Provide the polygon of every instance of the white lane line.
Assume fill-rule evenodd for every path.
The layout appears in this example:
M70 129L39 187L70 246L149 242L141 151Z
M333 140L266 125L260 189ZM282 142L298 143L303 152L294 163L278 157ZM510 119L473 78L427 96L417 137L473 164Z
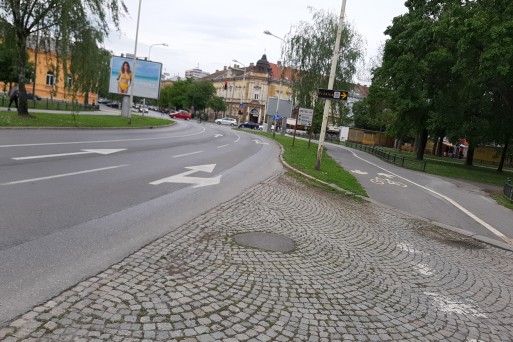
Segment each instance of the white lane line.
M83 174L96 172L108 170L115 169L128 166L129 165L117 165L119 166L114 166L108 167L89 170L80 171L71 173L62 174L50 176L37 178L23 180L4 183L1 183L0 186L26 183L52 179L65 177L70 176Z
M401 176L394 173L367 160L360 157L355 153L349 149L342 147L341 148L346 150L353 154L357 158L384 171L397 177L412 184L444 199L453 205L457 208L475 221L480 224L484 227L507 243L511 244L511 239L486 222L464 207L457 202L450 198L433 190L421 185Z
M233 142L235 143L239 142L241 138L237 133L233 132L237 137L237 139Z
M222 145L217 147L219 150L219 148L223 148L229 146L229 144L225 144L227 145Z
M186 137L198 135L204 133L206 130L203 126L200 132L182 135L170 136L164 137L144 138L122 139L107 140L85 141L62 142L48 143L36 143L22 144L4 145L0 145L0 148L15 147L43 146L61 145L82 144L102 143L121 142L139 141L162 140L176 138Z
M190 153L179 155L172 156L174 157L172 158L177 158L187 156L193 155L201 153L203 153L203 151L198 151Z

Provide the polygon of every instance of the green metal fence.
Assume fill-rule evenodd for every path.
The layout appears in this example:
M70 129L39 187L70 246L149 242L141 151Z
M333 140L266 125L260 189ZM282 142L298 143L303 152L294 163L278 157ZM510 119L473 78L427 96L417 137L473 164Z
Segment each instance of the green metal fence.
M426 168L427 162L409 158L386 151L378 147L347 141L346 146L367 152L376 156L393 164L406 168L420 171L425 172Z
M512 202L513 202L513 184L512 184L510 179L508 177L507 179L504 186L503 191L504 196Z

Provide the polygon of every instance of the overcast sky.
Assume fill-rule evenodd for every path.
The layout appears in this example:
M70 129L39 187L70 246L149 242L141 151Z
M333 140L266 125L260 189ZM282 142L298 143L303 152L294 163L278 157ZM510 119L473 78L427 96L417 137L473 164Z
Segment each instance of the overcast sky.
M289 32L291 27L301 21L311 21L310 8L329 10L339 16L343 0L263 0L251 1L221 0L217 1L207 0L142 0L137 53L138 57L148 57L151 44L168 43L168 47L155 45L151 49L151 60L162 62L164 72L174 75L184 76L185 70L197 67L207 72L211 73L233 64L232 60L236 59L247 66L252 62L256 62L265 53L269 61L274 63L281 58L281 40L262 33L265 29L282 38ZM378 46L387 39L383 32L391 23L395 16L405 13L404 0L347 0L345 17L367 41L367 58L377 55ZM139 0L125 0L130 13L122 20L120 33L113 31L105 44L105 48L112 51L117 55L134 52Z

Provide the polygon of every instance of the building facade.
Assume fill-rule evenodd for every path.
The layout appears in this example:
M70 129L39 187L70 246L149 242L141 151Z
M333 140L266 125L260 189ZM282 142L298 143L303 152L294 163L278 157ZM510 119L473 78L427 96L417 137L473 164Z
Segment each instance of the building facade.
M216 95L224 99L227 105L227 109L224 115L236 118L241 122L247 121L262 124L266 121L267 103L270 97L276 98L279 96L281 100L290 100L292 93L290 85L290 70L284 69L280 62L276 64L270 63L265 54L255 63L251 63L248 67L237 64L229 67L225 66L223 70L218 70L212 74L201 79L206 80L210 80L216 89ZM213 117L215 113L209 113L209 116Z
M188 70L185 71L185 78L187 78L198 79L203 78L209 75L210 74L202 70L198 67L199 68L196 68Z

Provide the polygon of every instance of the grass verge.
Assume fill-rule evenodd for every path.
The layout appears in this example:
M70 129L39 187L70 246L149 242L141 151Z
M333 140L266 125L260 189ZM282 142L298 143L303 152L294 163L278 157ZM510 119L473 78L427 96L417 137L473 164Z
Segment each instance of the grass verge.
M322 158L320 171L315 170L317 155L317 144L312 142L309 148L307 141L296 139L292 147L292 137L277 135L273 138L272 134L261 132L252 132L274 140L281 144L284 149L283 159L291 166L299 170L312 177L330 184L334 184L343 189L351 192L355 194L367 197L367 193L353 175L346 171L336 162L324 152Z
M91 115L63 114L31 113L29 117L21 117L15 111L9 112L4 111L0 113L0 127L89 127L93 128L106 127L111 128L116 127L129 128L134 127L163 126L172 123L168 120L146 116L132 115L131 120L131 124L129 124L127 119L118 115L117 116L107 115Z

